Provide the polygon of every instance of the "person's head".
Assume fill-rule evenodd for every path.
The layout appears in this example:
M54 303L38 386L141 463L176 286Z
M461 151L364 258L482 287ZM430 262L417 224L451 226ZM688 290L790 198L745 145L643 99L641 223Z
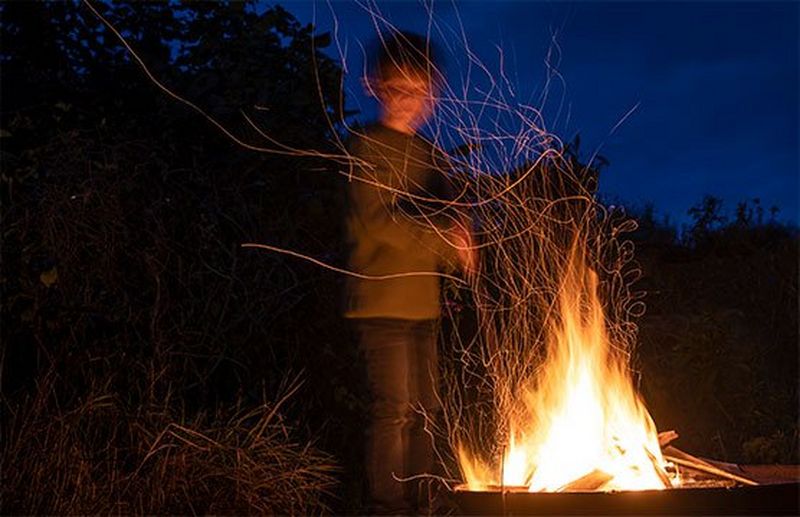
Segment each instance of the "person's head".
M440 83L441 73L430 41L423 36L408 32L392 31L379 37L370 70L367 84L370 91L380 102L381 120L385 125L404 132L412 133L429 118L433 108L437 85Z

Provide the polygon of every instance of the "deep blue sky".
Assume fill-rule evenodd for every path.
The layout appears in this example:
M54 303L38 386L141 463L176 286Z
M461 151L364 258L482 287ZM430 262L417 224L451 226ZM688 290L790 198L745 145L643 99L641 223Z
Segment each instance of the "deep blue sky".
M596 149L612 163L601 178L601 192L633 204L653 202L659 214L669 213L674 220L686 221L686 210L708 193L724 198L726 210L732 211L737 201L759 197L765 207L777 205L781 208L780 219L797 223L800 192L798 74L798 3L730 2L578 2L459 2L457 8L473 50L491 70L499 67L497 44L505 50L505 67L519 94L540 93L545 75L544 62L554 31L561 55L559 67L565 85L551 86L551 99L565 98L561 117L554 121L558 102L551 102L544 115L552 117L549 128L566 140L580 131L583 153L589 154ZM376 33L369 15L353 2L278 2L305 24L315 18L319 32L333 28L332 8L338 21L339 42L348 46L348 62L355 70L348 84L353 94L349 100L362 108L362 118L374 117L374 104L362 95L355 80L362 62L357 43L368 43ZM379 9L398 27L424 33L429 18L420 2L379 2ZM444 1L433 4L435 16L442 23L457 26L454 5ZM636 105L636 109L612 134L612 129Z

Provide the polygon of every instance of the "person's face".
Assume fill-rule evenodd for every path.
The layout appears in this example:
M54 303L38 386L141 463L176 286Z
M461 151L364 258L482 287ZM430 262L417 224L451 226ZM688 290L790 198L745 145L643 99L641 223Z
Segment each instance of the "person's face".
M401 71L397 71L381 82L378 93L381 103L384 116L390 119L395 123L415 129L422 125L431 115L434 102L430 83L428 79L422 75Z

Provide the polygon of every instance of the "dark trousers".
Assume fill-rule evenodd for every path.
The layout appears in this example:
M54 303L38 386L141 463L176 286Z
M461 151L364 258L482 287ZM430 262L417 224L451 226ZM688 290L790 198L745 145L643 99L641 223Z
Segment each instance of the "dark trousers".
M440 408L436 392L439 380L437 346L438 320L413 320L369 318L354 320L361 350L365 356L367 376L372 393L371 418L367 431L366 462L370 499L373 504L396 507L412 501L416 496L415 483L402 483L395 479L433 472L434 460L431 436L424 429L425 418L417 411L422 410L433 418Z

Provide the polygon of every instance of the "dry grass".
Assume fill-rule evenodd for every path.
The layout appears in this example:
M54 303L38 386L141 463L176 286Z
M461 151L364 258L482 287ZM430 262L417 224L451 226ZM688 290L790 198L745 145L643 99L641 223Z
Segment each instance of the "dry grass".
M149 147L139 142L112 143L98 131L64 133L27 152L46 175L17 189L13 202L3 210L2 288L3 292L0 359L0 514L172 513L303 514L323 512L333 482L333 459L302 440L281 416L290 410L257 394L257 385L274 394L291 360L278 354L289 335L293 351L297 342L312 342L290 321L283 336L272 322L308 294L295 288L297 279L278 264L236 255L243 231L257 233L261 219L252 199L242 200L244 185L213 187L212 169L171 169L153 155L135 162Z
M334 468L331 458L310 445L296 442L277 410L284 399L248 410L236 408L211 415L186 415L167 398L161 403L128 409L121 394L110 391L110 384L93 384L87 395L68 407L61 406L59 400L60 379L52 372L42 377L34 395L11 406L2 440L2 512L13 514L165 514L312 514L326 511L325 500L334 484Z

